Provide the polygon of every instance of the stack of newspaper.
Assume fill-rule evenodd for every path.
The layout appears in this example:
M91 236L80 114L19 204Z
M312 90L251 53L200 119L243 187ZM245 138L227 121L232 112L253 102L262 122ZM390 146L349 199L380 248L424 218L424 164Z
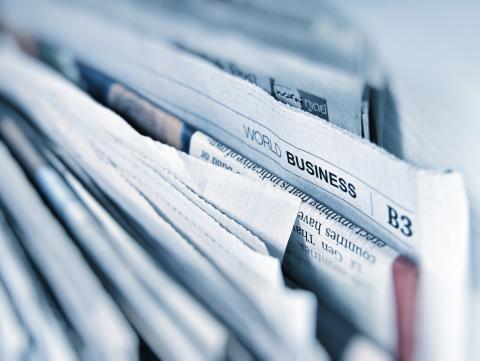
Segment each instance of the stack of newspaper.
M384 69L363 31L328 3L306 0L298 7L294 1L132 0L102 1L44 0L0 0L0 360L134 360L138 359L185 360L446 360L476 358L467 352L469 212L462 176L456 172L421 169L386 152L397 144L384 144L384 132L393 132L401 123Z

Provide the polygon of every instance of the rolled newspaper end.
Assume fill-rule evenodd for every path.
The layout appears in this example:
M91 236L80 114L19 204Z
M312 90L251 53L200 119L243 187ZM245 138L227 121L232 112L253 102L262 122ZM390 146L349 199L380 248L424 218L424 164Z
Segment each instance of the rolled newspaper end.
M65 321L72 323L72 333L78 333L80 339L84 340L87 354L109 355L121 359L136 352L138 346L136 336L111 298L110 299L84 258L80 256L76 246L72 247L59 225L38 197L42 196L59 220L69 228L74 221L80 229L91 229L93 223L86 221L79 202L65 184L62 178L51 166L34 144L35 140L30 139L27 134L28 116L11 103L1 98L0 103L0 139L6 144L8 149L32 183L21 183L22 179L10 174L13 183L20 186L21 192L28 195L18 201L24 207L12 212L18 221L28 209L43 222L36 224L45 227L47 233L26 232L26 242L40 241L45 237L56 242L44 246L57 249L64 260L82 275L83 281L77 283L71 274L62 279L43 266L45 262L55 264L59 259L49 258L49 254L37 255L38 249L26 246L41 274L50 285L56 301L62 311L69 310L74 313L65 316ZM72 289L65 291L61 285L65 286L65 282L76 284L90 291L89 300L71 296ZM99 319L90 322L100 334L92 336L90 330L83 328L84 324L74 317L79 314L82 318L101 315ZM17 201L15 198L5 198L10 206ZM31 191L30 186L35 186L39 194ZM105 322L105 329L100 329L101 322ZM64 292L71 293L67 297ZM22 224L23 229L27 226Z

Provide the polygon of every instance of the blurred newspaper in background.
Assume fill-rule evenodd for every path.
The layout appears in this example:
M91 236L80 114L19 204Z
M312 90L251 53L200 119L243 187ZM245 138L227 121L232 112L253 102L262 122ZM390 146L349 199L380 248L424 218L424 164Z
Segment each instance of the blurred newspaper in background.
M453 124L427 129L429 122L411 115L402 81L402 60L382 61L389 37L381 34L379 51L372 44L375 14L388 13L389 6L367 1L365 6L306 0L301 2L262 0L140 1L0 0L0 154L3 174L0 180L0 313L5 324L0 325L0 359L37 359L294 360L452 360L475 359L477 300L473 262L478 223L473 188L479 176L455 155L455 143L445 136ZM400 29L385 25L387 33L397 40ZM470 125L460 122L458 127L467 133ZM350 11L365 23L350 20Z

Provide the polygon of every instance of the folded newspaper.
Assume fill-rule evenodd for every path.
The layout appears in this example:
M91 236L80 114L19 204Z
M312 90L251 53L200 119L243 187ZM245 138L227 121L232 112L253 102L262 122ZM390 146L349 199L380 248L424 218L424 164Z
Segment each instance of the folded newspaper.
M400 120L390 102L392 96L384 70L363 32L336 8L309 0L299 9L291 1L107 1L1 0L0 5L0 151L2 170L0 185L0 360L38 359L293 360L444 360L476 358L467 352L469 296L469 207L461 174L451 171L422 169L392 155L382 148L384 124Z

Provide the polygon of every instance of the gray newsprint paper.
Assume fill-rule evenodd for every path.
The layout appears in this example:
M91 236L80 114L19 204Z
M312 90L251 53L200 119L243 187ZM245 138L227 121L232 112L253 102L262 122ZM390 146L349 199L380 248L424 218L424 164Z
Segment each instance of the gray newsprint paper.
M281 273L279 259L252 249L250 241L259 236L251 233L248 240L239 239L246 232L237 225L234 233L220 223L213 212L198 197L228 197L228 189L215 194L206 175L192 176L200 171L215 173L227 186L234 184L238 193L245 189L256 193L255 198L265 202L271 211L265 213L286 223L280 232L285 239L276 243L272 238L273 254L283 252L298 211L299 199L247 178L207 164L187 155L176 156L177 151L138 134L115 114L101 106L57 74L11 49L3 48L0 67L5 70L0 76L0 91L11 99L23 105L24 109L55 144L65 150L98 184L100 188L117 202L154 237L158 247L168 254L176 273L203 302L247 343L256 354L266 358L289 359L296 355L302 355L302 359L322 359L326 356L315 338L315 299L309 291L288 289L285 285ZM82 243L96 253L95 257L106 262L105 267L116 267L114 272L106 272L123 284L128 273L118 277L121 268L117 257L99 243L83 239ZM273 235L277 232L261 232L260 225L239 216L239 221L265 235ZM268 228L271 224L264 222L263 227ZM277 204L277 209L270 208L271 204ZM246 204L254 204L246 198Z
M403 252L417 259L421 266L418 358L440 360L463 359L465 336L465 298L468 231L468 207L462 177L458 173L420 169L398 159L376 146L326 122L319 122L309 114L282 104L251 83L224 73L212 65L146 36L140 37L131 29L98 18L86 11L59 6L38 8L32 6L27 10L5 12L4 17L10 22L69 48L82 60L127 85L148 99L180 117L194 127L217 139L331 208ZM442 349L438 347L437 340L442 340ZM86 22L90 25L86 28L81 25Z
M266 45L227 30L221 32L177 13L170 13L165 9L153 11L148 7L139 7L135 2L119 3L114 7L108 6L108 3L98 3L90 5L123 22L153 36L168 40L180 48L210 62L224 71L253 83L262 88L276 99L295 108L301 109L322 119L368 139L370 135L369 123L370 95L365 80L359 77L324 64L316 63L281 49Z

